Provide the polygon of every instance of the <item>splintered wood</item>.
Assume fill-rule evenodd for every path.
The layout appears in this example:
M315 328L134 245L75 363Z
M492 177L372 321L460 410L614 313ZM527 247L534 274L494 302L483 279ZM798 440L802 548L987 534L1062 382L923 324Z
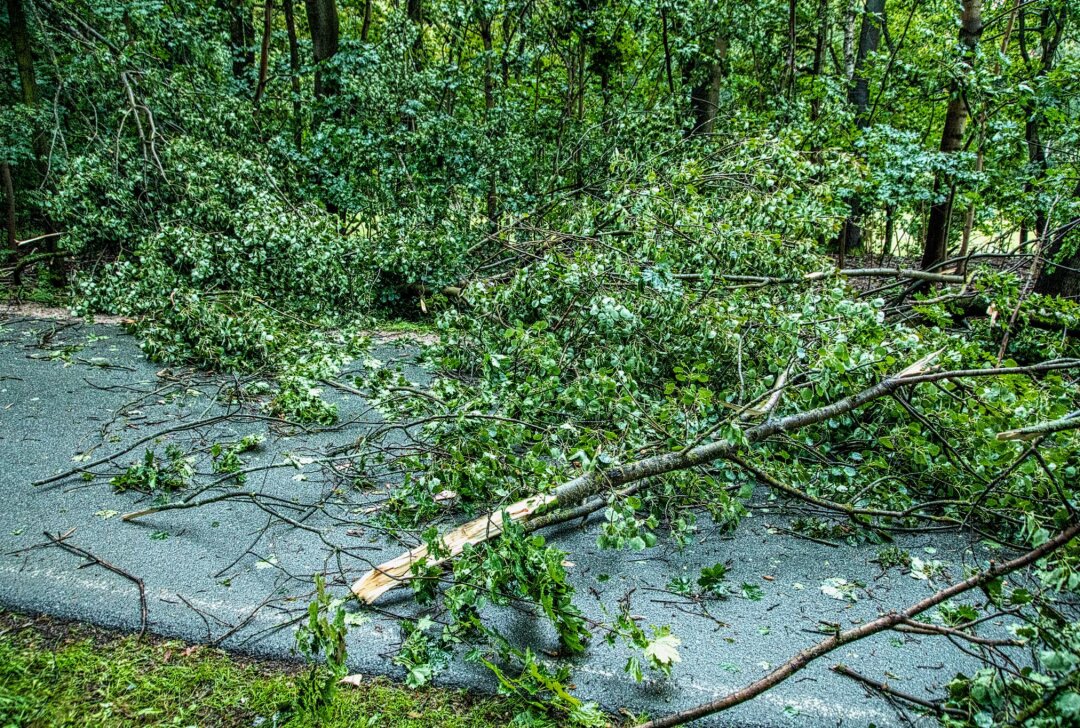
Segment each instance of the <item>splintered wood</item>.
M515 503L500 511L484 515L441 536L447 554L440 558L427 558L427 565L437 565L460 554L466 545L481 543L502 534L504 513L511 521L518 522L525 520L541 511L556 500L555 494L535 496ZM422 545L374 568L354 583L351 589L353 594L364 603L371 604L386 592L405 583L410 577L413 564L428 556L428 546Z

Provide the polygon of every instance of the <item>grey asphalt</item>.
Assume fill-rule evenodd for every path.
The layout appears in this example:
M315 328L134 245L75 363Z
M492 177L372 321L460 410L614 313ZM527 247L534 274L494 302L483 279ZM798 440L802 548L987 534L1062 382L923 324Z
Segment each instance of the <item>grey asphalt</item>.
M262 418L233 419L165 436L152 445L160 454L170 441L199 456L197 482L209 482L207 447L255 432L267 434L265 446L246 457L248 465L286 464L250 475L243 488L301 503L324 503L322 510L292 509L279 500L271 510L305 526L299 529L248 502L232 501L162 513L128 524L116 516L150 504L140 493L113 493L108 476L141 458L142 446L105 467L91 480L75 477L37 488L30 482L111 454L144 435L216 415L233 378L165 369L144 359L136 341L115 327L10 318L0 322L0 465L0 606L133 631L141 625L137 588L128 580L57 548L30 548L45 542L42 532L69 533L68 540L145 581L151 632L265 657L292 657L291 621L307 606L313 572L325 572L338 589L372 564L401 552L402 546L364 522L386 492L359 493L342 483L343 472L308 461L367 432L376 418L361 397L329 388L327 396L338 403L343 424L327 432L284 432ZM624 709L658 715L711 700L756 679L820 637L819 622L852 626L931 594L991 553L982 546L954 533L903 537L896 543L926 561L940 561L944 574L922 581L895 567L886 573L872 560L878 545L833 546L793 537L785 531L794 513L761 491L751 512L730 535L703 522L692 544L680 551L663 546L641 552L599 550L595 523L564 525L545 534L567 552L580 604L590 618L602 620L625 599L644 625L669 625L681 641L681 659L669 680L651 676L639 685L622 672L630 651L596 639L586 655L572 660L574 694L612 711ZM838 662L909 693L936 700L957 672L973 672L979 664L941 637L883 634L840 650L755 700L699 724L741 726L890 726L906 724L893 705L827 668ZM411 600L391 594L349 634L349 661L353 672L401 677L403 671L390 660L402 636L393 615L417 615ZM696 577L700 567L730 561L729 581L759 587L760 599L732 598L700 604L665 591L674 576ZM557 646L552 631L531 614L508 610L490 616L521 642L550 652ZM422 386L427 378L408 342L375 343L369 355ZM435 683L493 690L492 676L484 669L457 658ZM827 579L846 579L852 599L838 600L821 591ZM250 415L259 411L257 397L242 409ZM909 711L907 718L929 724L929 720Z

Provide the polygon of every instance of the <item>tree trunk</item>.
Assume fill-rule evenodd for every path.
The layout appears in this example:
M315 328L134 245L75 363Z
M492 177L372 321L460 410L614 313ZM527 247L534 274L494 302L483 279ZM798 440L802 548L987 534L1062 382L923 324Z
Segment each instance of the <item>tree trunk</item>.
M242 79L246 77L249 69L254 65L254 25L250 9L246 0L225 0L224 4L229 16L229 25L230 47L232 58L232 74L237 79Z
M296 29L293 0L282 0L289 46L290 75L292 98L294 133L294 143L298 153L302 151L303 122L302 115L300 76L300 64L299 49Z
M423 16L423 9L422 0L407 0L406 9L407 17L413 26L413 31L415 35L412 51L414 66L418 71L423 67L424 57Z
M1015 0L1013 7L1008 16L1007 24L1002 36L999 57L994 63L995 73L1000 71L1000 59L1007 55L1011 36L1015 21L1021 5L1022 0ZM965 258L969 252L975 217L976 208L973 200L968 206L965 216L961 245L958 257ZM985 129L988 111L984 109L980 117L976 168L977 172L983 172L985 157ZM1021 225L1021 253L1024 246L1023 242L1026 235L1026 227ZM959 272L966 273L966 262L961 262Z
M1046 145L1043 141L1041 127L1042 111L1034 97L1027 96L1022 106L1025 117L1025 142L1028 154L1030 176L1025 183L1024 194L1035 203L1033 230L1036 240L1043 240L1047 232L1049 214L1037 190L1049 170ZM1033 62L1028 51L1027 34L1029 30L1026 19L1026 9L1022 5L1017 7L1020 21L1019 42L1022 59L1029 70L1035 67L1033 87L1053 69L1057 50L1062 37L1067 19L1067 12L1063 5L1060 15L1051 8L1045 8L1040 15L1040 58Z
M952 183L941 172L935 175L933 202L930 210L921 265L925 270L946 259L948 252L948 232L953 200ZM940 147L942 153L954 154L962 148L964 131L968 113L961 80L954 81L950 90L950 99L946 114ZM967 67L973 67L977 45L983 28L981 18L982 0L963 0L959 37Z
M859 38L858 48L854 59L853 72L847 100L855 108L855 124L860 131L868 127L869 91L866 64L868 57L877 51L880 41L886 0L866 0ZM851 199L851 210L837 237L838 265L843 268L847 253L858 248L862 243L862 201L856 196Z
M7 0L9 30L19 76L23 104L31 107L36 106L38 93L31 38L27 24L25 10L21 0ZM46 160L48 153L44 140L38 133L38 129L33 127L27 130L35 158L35 165L42 180L45 179ZM51 283L61 282L64 274L60 256L53 255L48 258L47 274ZM14 208L14 186L10 166L5 165L8 178L4 180L5 186L12 185L8 203ZM56 229L47 214L41 214L41 224L46 233L54 233ZM44 247L46 253L57 253L56 236L45 239ZM18 267L15 278L19 277Z
M664 53L665 70L669 94L674 95L675 91L672 68L672 57L669 40L667 15L665 6L661 5L660 9L660 13L662 36L661 34Z
M263 34L261 44L258 77L253 102L254 108L258 108L267 83L268 77L269 50L272 31L272 0L264 0Z
M973 231L975 216L975 204L973 202L968 205L965 215L960 249L957 257L966 258L970 250L971 238ZM979 135L977 156L976 163L976 173L982 173L984 166L984 136L981 132ZM966 272L966 262L961 262L959 270L962 273ZM980 120L980 126L985 122L985 113Z
M814 85L811 103L811 121L815 122L819 119L821 100L818 82L823 70L825 51L828 35L829 19L829 0L819 0L817 13L819 23L815 43L811 74L814 80ZM815 159L819 160L821 150L815 150Z
M362 42L366 43L369 39L370 30L372 18L372 0L365 0L364 4L362 24L360 38Z
M728 52L728 37L722 32L718 32L715 37L709 58L709 73L698 81L691 89L691 109L693 124L690 135L710 134L714 131L716 114L718 110L719 96L726 70L725 66Z
M485 108L484 119L486 124L491 124L494 107L494 85L492 20L490 16L483 16L478 18L478 25L484 51L484 76L483 87ZM497 227L498 214L497 209L497 171L496 160L490 159L488 167L488 176L486 198L486 214L493 230ZM495 142L495 135L489 131L489 142Z
M796 93L797 71L796 59L797 43L797 0L789 0L788 9L788 38L787 61L787 68L786 72L788 84L788 95L790 99L794 100Z
M7 0L10 34L21 86L23 103L32 106L36 103L36 81L30 39L24 10L22 6L22 0Z
M11 253L11 260L16 266L14 270L13 283L15 287L21 286L21 271L18 266L18 256L16 217L16 206L11 168L10 164L3 162L0 166L0 173L5 201L5 215L7 242L7 246Z
M857 7L856 0L848 0L844 15L842 50L845 80L850 81L855 73L855 46L854 41L857 16Z
M1072 234L1074 238L1080 233L1080 218L1076 218L1054 231L1050 240L1043 240L1039 250L1043 263L1034 286L1034 291L1041 294L1080 299L1080 245L1074 245L1071 253L1066 255L1060 260L1054 262L1060 255L1067 237ZM1073 190L1073 198L1080 198L1080 181Z
M879 259L879 265L884 263L885 259L891 254L892 244L895 232L895 216L896 206L892 204L886 206L886 221L881 255Z
M1029 167L1032 175L1025 184L1024 193L1028 199L1035 201L1034 221L1033 230L1036 240L1041 239L1046 232L1047 220L1047 212L1044 205L1039 202L1038 184L1045 178L1048 168L1045 148L1041 138L1040 112L1033 101L1026 101L1022 106L1024 113L1027 118L1025 124L1025 143L1028 154Z
M36 83L31 46L24 10L20 0L7 0L8 16L11 40L19 75L23 103L32 107L36 102ZM21 283L21 271L17 266L19 253L16 243L16 207L11 166L5 162L2 169L4 192L6 201L8 246L11 251L12 260L16 265L13 283L17 286ZM38 147L36 130L31 129L32 142L36 152Z
M1054 295L1080 301L1080 245L1074 252L1056 263L1049 263L1045 265L1035 284L1034 292L1046 295ZM1067 233L1063 232L1055 238L1050 248L1059 250ZM1075 220L1073 228L1080 227L1080 220ZM1047 257L1053 257L1052 253Z
M862 21L852 82L849 92L849 101L856 110L855 122L858 129L865 129L869 122L868 116L869 104L869 89L866 71L866 62L869 55L876 52L879 47L885 9L885 0L866 0L864 16Z
M339 89L336 79L328 78L323 65L336 54L339 44L339 23L335 0L304 0L313 46L313 57L316 65L315 76L315 96L321 99L334 96Z

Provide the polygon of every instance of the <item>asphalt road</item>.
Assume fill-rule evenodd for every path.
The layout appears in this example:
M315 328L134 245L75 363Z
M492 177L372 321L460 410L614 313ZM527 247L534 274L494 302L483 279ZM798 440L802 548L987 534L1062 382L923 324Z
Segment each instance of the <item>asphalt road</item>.
M146 445L94 469L97 478L74 477L36 488L30 482L116 453L136 439L227 413L214 397L234 383L232 378L164 369L144 359L136 341L111 325L74 325L9 317L0 327L0 474L0 606L136 632L141 621L137 586L127 579L55 547L40 547L47 531L144 580L151 632L263 656L291 657L291 621L307 607L313 572L322 572L341 585L403 548L363 522L386 494L341 488L342 465L312 463L330 446L347 443L369 430L377 419L360 397L330 389L345 424L325 433L281 432L265 419L234 417L166 434L149 444L159 455L170 442L196 455L197 483L212 481L207 451L214 442L231 442L250 432L266 434L266 444L246 457L248 466L277 465L250 475L242 488L282 499L258 505L236 500L162 513L127 524L118 515L150 504L140 493L113 493L108 477L141 458ZM662 546L643 552L602 551L596 547L596 528L575 524L545 533L568 553L580 604L589 616L601 620L625 598L645 625L669 625L682 642L673 677L636 684L622 672L629 652L596 639L586 655L573 660L575 695L608 708L663 714L717 697L756 679L817 639L820 621L848 627L926 597L989 553L957 535L914 536L897 542L919 558L940 561L945 575L922 581L897 568L885 573L873 562L878 546L831 546L795 538L781 531L791 517L763 491L753 512L732 535L704 525L693 544L681 551ZM827 668L841 662L863 674L919 696L936 699L956 672L972 672L978 665L940 637L888 634L862 641L829 656L763 696L699 725L764 726L891 726L904 724L893 705ZM402 675L390 659L401 638L395 619L373 613L349 633L350 668L364 674ZM664 591L674 576L696 577L700 567L730 561L730 582L760 588L760 599L732 598L701 606ZM490 615L522 643L550 650L557 645L552 631L528 613L502 612ZM402 371L421 387L427 379L408 344L386 342L374 345L370 356ZM435 683L491 690L493 678L483 669L458 659ZM417 614L407 597L389 595L379 606L396 615ZM844 579L839 600L822 590L829 579ZM258 415L258 397L241 411Z

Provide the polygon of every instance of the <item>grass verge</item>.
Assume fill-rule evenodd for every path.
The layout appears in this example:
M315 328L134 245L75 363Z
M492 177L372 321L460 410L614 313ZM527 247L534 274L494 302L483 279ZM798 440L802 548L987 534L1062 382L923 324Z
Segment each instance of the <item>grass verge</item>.
M299 665L240 658L215 649L156 638L138 639L87 626L0 611L0 726L229 726L260 727L414 727L483 728L508 725L514 712L505 700L476 697L462 691L442 689L407 690L383 678L363 679L358 687L342 686L328 716L322 720L291 713Z

